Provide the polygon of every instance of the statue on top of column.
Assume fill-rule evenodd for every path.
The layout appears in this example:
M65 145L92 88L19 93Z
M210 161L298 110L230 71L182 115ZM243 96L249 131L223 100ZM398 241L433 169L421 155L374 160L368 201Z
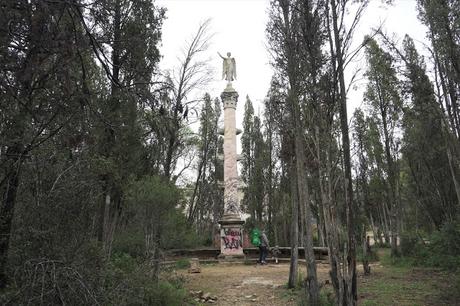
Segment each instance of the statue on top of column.
M227 52L227 58L223 57L218 51L218 55L223 59L223 66L222 79L224 79L228 81L228 83L236 79L236 63L234 58L232 57L230 52Z

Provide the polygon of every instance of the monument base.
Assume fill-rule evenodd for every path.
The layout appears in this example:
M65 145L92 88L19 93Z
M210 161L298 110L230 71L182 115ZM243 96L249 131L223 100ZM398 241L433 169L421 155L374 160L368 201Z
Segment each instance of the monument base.
M221 247L221 252L218 257L219 259L230 260L240 260L245 258L245 255L243 251L243 226L244 222L238 214L224 214L221 220L217 222L221 225L220 233Z

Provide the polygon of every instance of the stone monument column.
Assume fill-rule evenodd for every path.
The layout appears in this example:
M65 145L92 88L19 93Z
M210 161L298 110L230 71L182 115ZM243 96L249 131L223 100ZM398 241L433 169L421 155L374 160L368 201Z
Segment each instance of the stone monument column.
M232 86L231 82L236 76L235 61L230 57L230 53L228 53L229 58L224 58L224 71L223 75L228 82L227 86L221 95L224 109L224 142L223 146L224 152L224 214L222 218L219 222L221 226L220 232L221 244L221 253L218 257L227 259L244 257L243 248L243 226L244 222L241 218L239 210L238 189L237 152L236 105L237 107L238 94Z
M220 257L227 259L232 258L244 257L243 248L243 234L242 225L245 223L241 219L239 211L238 194L237 148L237 144L236 117L235 117L238 94L229 84L226 89L222 92L221 97L224 108L224 142L223 146L224 152L224 214L222 218L219 222L221 226L220 232L221 242L221 252Z

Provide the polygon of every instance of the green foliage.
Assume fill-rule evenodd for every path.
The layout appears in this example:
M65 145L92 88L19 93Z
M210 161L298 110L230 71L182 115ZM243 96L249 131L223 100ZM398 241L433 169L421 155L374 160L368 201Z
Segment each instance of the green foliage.
M371 274L371 276L364 279L360 284L359 291L360 297L360 304L365 305L405 305L408 303L411 305L454 305L456 300L455 296L454 287L450 285L451 280L455 280L455 275L438 269L432 269L428 267L422 267L414 268L414 260L410 257L390 257L390 249L379 249L378 252L381 259L382 267L376 267Z
M305 287L305 278L302 272L303 271L299 269L297 275L296 283L295 284L296 288L301 288Z
M104 277L104 290L102 298L105 302L104 304L117 305L184 305L186 297L186 291L183 287L184 279L172 274L156 283L152 281L150 268L147 262L139 262L128 254L124 253L118 253L113 255L105 270Z
M332 306L336 305L335 299L333 291L329 288L324 288L320 290L319 299L319 306ZM297 292L297 296L296 297L298 306L306 306L310 305L309 301L308 300L308 295L305 290L302 290Z
M142 269L138 269L135 273L131 273L123 274L122 281L118 280L114 282L107 282L112 285L106 289L107 294L105 298L106 304L115 305L184 305L187 297L186 295L186 291L182 286L182 282L170 282L166 280L160 280L157 284L152 281L150 276L142 271ZM119 270L114 273L119 274ZM113 274L107 275L113 277Z
M457 271L460 267L460 222L448 222L438 231L434 232L428 237L426 242L423 242L421 238L411 233L406 233L402 236L401 245L402 254L406 256L393 262L396 264L403 265L412 265L437 267L451 271Z
M336 305L334 294L332 290L329 289L331 288L323 288L320 292L320 305L323 306L332 306Z
M145 255L145 245L143 233L141 232L140 228L133 228L131 227L117 233L114 240L113 245L113 253L123 253L128 254L134 258L143 258Z
M164 221L164 225L161 244L164 249L192 248L205 245L208 239L206 235L201 234L201 235L194 230L190 228L190 227L185 216L180 209L172 209L166 216Z
M166 250L171 249L193 248L205 245L207 241L207 237L200 235L194 230L190 228L184 215L180 208L173 208L166 214L162 221L161 247ZM115 237L113 245L113 253L125 253L137 259L146 257L146 251L145 238L141 227L130 226L119 232Z
M156 283L152 281L151 270L148 263L139 261L125 253L115 253L105 265L96 269L92 266L87 264L78 265L43 259L39 260L28 261L24 266L17 270L14 284L1 294L0 301L1 305L23 305L32 302L45 305L54 305L58 301L63 304L78 305L184 305L186 301L186 291L183 287L184 279L172 274ZM86 260L92 260L101 262L102 254L94 245L89 244L84 255ZM97 271L103 271L100 275Z
M358 263L359 262L363 262L363 260L366 259L370 262L375 262L379 261L379 257L377 252L376 251L376 247L375 245L373 249L372 247L370 254L368 253L365 258L363 256L363 252L362 248L357 248L357 254L356 254Z
M161 215L175 207L179 198L179 192L176 186L175 186L164 177L156 176L146 176L143 178L134 182L128 187L127 195L129 203L141 214L148 214L144 217L149 217L155 215Z
M128 254L124 253L116 253L112 256L112 260L111 260L113 267L122 271L125 273L130 273L134 272L134 271L137 266L136 260Z
M411 256L415 255L418 251L421 241L420 242L421 237L419 237L416 233L412 232L405 232L401 234L401 246L400 244L401 251L401 255L406 256Z
M187 229L181 211L177 206L180 196L172 176L178 156L195 144L190 129L185 128L184 138L174 137L174 129L182 128L187 112L181 104L172 104L164 88L164 80L151 81L158 76L159 48L164 11L153 0L125 1L100 0L80 6L81 0L65 3L25 2L18 6L12 5L1 8L0 27L12 29L0 35L0 65L5 68L0 71L0 150L0 287L11 284L0 304L22 305L26 304L111 305L129 304L182 305L180 288L170 282L153 283L150 266L141 264L148 248L159 245L189 247L202 242L194 232ZM180 120L172 122L164 116L164 106Z
M190 267L190 265L191 265L189 260L187 259L181 259L177 260L175 265L177 269L186 269Z
M159 282L158 286L151 286L146 288L145 296L143 297L142 302L148 305L153 305L176 306L174 305L180 306L184 305L184 301L186 297L186 289L178 289L168 282Z
M390 244L388 240L388 242L386 241L381 241L383 242L377 241L376 240L374 247L379 248L390 248Z

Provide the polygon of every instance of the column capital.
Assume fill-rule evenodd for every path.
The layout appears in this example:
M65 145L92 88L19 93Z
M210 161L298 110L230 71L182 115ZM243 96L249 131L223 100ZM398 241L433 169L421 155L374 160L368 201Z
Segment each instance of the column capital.
M221 94L221 98L223 103L224 109L229 108L237 109L236 108L238 97L238 93L235 91L234 90L230 91L224 90Z

